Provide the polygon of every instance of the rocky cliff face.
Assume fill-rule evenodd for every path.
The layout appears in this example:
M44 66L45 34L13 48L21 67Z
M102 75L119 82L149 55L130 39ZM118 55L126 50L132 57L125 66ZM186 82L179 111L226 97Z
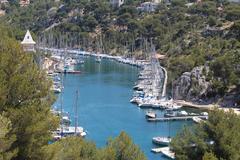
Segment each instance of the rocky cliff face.
M209 70L209 68L204 66L198 66L200 67L196 67L190 72L186 72L182 74L182 76L177 79L173 84L173 97L174 99L178 99L190 101L196 101L200 102L204 99L206 99L207 95L212 91L211 84L208 80L207 82L206 74Z
M186 72L181 75L173 84L173 98L179 100L184 100L200 104L205 104L216 103L221 106L224 107L239 107L240 105L240 88L238 87L235 88L231 90L223 96L221 96L213 94L213 90L211 81L208 81L206 76L209 71L209 67L205 66L198 66L200 67L196 67L190 72Z

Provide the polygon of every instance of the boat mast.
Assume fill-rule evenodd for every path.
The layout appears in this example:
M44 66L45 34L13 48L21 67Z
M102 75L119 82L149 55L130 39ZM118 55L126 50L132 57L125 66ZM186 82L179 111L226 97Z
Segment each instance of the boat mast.
M61 114L61 121L63 117L63 90L64 86L63 88L64 84L64 79L63 70L61 73L61 112L60 110ZM61 60L63 60L63 69L64 71L65 61L66 47L66 41L65 43L64 52L61 52ZM61 138L63 135L63 124L61 124ZM64 42L64 36L63 38L63 44ZM60 45L61 47L61 44Z
M63 114L63 72L61 72L61 105L60 108L61 106L60 110L61 116L61 120L62 122ZM63 125L61 121L61 138L63 135ZM61 61L63 57L63 51L61 54ZM60 44L61 42L61 37L60 39ZM61 44L60 45L61 47ZM65 50L64 51L65 53Z
M169 134L168 132L168 137L171 138L170 131L170 123L171 123L169 119L168 126L168 130Z
M75 109L74 113L75 115L74 114L75 122L75 135L77 135L77 131L78 121L78 89L76 92L76 96Z

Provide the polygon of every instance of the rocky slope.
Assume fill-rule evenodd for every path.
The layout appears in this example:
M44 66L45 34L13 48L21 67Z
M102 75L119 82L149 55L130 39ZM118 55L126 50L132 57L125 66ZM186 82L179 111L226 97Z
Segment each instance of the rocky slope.
M184 100L192 102L199 104L217 104L224 107L236 107L240 105L240 89L236 88L229 89L229 92L225 93L226 94L222 96L214 94L214 87L212 81L208 79L206 75L207 75L209 71L209 67L205 66L198 66L200 67L196 67L190 72L184 72L173 84L173 98L177 100Z

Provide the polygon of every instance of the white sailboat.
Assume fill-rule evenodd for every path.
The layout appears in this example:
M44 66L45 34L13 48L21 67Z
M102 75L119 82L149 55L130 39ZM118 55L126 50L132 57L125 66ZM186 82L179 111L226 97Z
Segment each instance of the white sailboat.
M170 141L171 143L171 138L169 137L153 137L152 142L153 140L153 143L160 145L169 145Z
M101 57L99 56L99 52L97 53L98 55L96 58L96 62L99 63L101 62Z
M97 45L98 50L97 53L96 62L99 63L100 63L102 59L101 59L100 55L100 51L102 54L102 40L100 37L100 45L98 42Z
M63 137L74 136L78 136L85 137L86 135L86 131L85 133L83 127L78 126L78 106L77 108L78 102L78 90L76 93L76 100L74 108L75 109L74 112L74 116L75 122L74 126L70 126L62 123L58 129L54 132L54 139L61 139ZM62 120L64 117L65 116L62 116Z
M74 126L70 126L70 124L71 121L69 117L64 116L63 111L63 91L60 98L61 102L60 117L62 121L59 128L55 131L53 132L53 136L54 140L56 140L60 139L64 137L71 136L79 136L83 137L86 136L86 133L82 127L78 126L78 91L76 91L76 99L74 107L75 110L74 111L75 124ZM60 74L62 75L61 82L61 86L63 86L63 73ZM69 122L69 123L63 123L64 121Z
M168 132L168 137L158 136L159 137L154 137L153 136L152 141L154 144L168 146L169 145L172 139L171 140L170 133L170 122L169 120L168 126L168 130L169 134Z

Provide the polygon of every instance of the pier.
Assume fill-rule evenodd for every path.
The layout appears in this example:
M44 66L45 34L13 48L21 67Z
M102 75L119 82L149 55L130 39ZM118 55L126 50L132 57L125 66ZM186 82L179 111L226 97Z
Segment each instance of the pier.
M197 117L201 119L207 119L208 116L178 116L176 117L170 117L164 118L166 117L162 118L152 118L146 119L150 122L154 122L169 121L184 120L193 120L194 117Z
M175 153L171 151L169 147L163 147L161 148L153 148L151 151L155 153L161 153L165 156L171 159L175 159Z
M174 100L174 102L183 106L189 107L192 108L201 109L206 110L210 110L214 108L215 107L220 107L216 104L212 104L204 105L197 104L190 102L189 102L182 100Z

